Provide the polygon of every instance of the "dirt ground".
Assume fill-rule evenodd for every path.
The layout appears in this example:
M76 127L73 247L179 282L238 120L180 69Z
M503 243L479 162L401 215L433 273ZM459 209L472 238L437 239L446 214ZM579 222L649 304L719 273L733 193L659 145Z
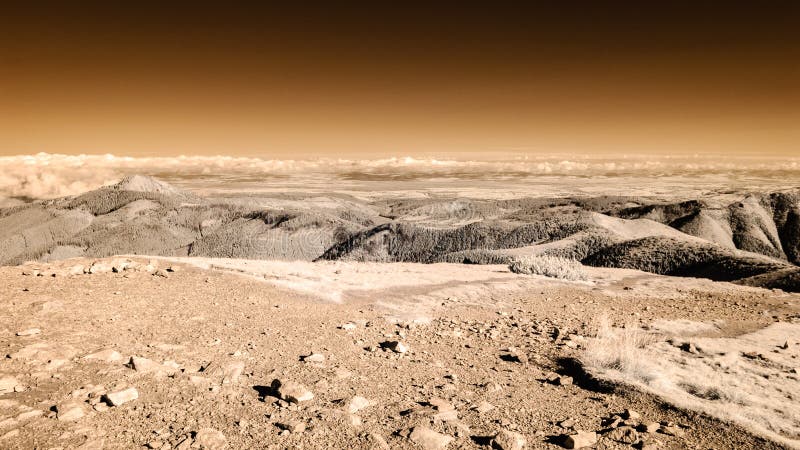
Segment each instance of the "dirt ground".
M605 315L616 324L647 323L662 318L721 323L720 335L733 336L800 317L800 296L706 281L659 277L632 271L594 270L595 284L567 283L530 276L512 289L496 289L484 281L464 281L482 286L480 301L449 286L434 285L382 287L345 295L339 303L323 299L326 293L298 292L248 276L159 260L147 268L148 259L132 258L139 265L115 272L99 268L92 274L67 274L71 267L88 268L93 260L71 260L45 265L0 268L0 345L5 356L0 363L0 448L276 448L517 448L513 439L524 438L527 448L564 448L565 436L581 430L599 433L595 448L675 448L756 449L783 448L732 425L697 413L678 410L651 395L597 381L583 372L577 362L599 316ZM649 431L637 431L635 442L622 442L607 419L626 410L639 412L633 428L653 422L661 423ZM404 320L393 306L405 302L410 310L425 301L425 320ZM338 269L358 271L358 262Z

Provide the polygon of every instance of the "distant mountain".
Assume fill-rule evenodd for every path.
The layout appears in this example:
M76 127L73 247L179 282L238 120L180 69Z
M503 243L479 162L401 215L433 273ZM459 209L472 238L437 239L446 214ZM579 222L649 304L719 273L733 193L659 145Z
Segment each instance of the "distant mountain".
M520 255L551 254L577 259L588 265L632 268L668 275L701 277L800 292L800 214L800 192L754 193L730 204L710 206L701 199L677 203L645 202L639 199L622 197L492 200L405 199L371 202L351 198L308 201L283 195L224 198L202 198L151 177L130 176L116 184L75 196L0 208L0 265L18 264L28 260L53 260L79 256L102 257L118 254L133 254L299 260L336 259L382 261L502 263Z

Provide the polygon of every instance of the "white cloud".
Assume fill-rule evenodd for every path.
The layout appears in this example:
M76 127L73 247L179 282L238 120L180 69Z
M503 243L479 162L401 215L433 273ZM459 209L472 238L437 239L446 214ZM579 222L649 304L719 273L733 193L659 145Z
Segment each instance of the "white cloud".
M110 155L65 155L40 153L35 155L0 157L0 197L16 197L48 198L77 194L114 182L129 174L153 175L190 186L193 180L203 179L211 184L232 183L247 180L251 183L278 177L302 183L302 179L325 180L372 178L403 176L407 179L470 179L475 180L522 179L540 176L589 177L653 177L719 174L734 176L758 174L763 177L800 179L800 158L768 159L763 158L699 157L657 157L635 156L604 157L549 155L499 160L472 161L406 157L357 160L349 159L279 160L229 156L125 157Z

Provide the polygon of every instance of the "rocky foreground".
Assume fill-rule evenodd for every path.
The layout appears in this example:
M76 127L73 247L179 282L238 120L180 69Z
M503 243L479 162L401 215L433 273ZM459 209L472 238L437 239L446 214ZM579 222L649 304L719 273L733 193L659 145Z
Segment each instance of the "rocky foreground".
M507 450L526 448L784 448L735 426L705 415L673 408L654 396L597 380L583 371L579 362L595 329L594 319L604 313L615 323L648 323L662 318L721 323L716 335L735 336L778 322L796 321L800 316L797 295L691 279L675 279L634 272L584 283L567 283L528 276L522 289L493 289L478 303L443 285L366 290L332 302L228 271L208 270L163 260L117 258L101 260L75 259L52 263L0 268L0 344L6 357L0 363L0 448L149 448L153 449L288 448L419 448L423 449L492 448ZM404 321L380 299L411 309L427 300L426 319ZM361 271L356 262L335 271Z

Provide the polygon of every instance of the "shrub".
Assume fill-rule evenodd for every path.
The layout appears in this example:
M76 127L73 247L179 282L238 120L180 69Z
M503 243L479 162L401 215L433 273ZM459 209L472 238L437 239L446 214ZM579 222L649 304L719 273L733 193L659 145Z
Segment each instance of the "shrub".
M571 259L555 256L549 256L541 255L518 258L514 260L509 264L509 268L512 272L520 274L532 274L574 281L579 280L586 280L588 276L580 262Z

